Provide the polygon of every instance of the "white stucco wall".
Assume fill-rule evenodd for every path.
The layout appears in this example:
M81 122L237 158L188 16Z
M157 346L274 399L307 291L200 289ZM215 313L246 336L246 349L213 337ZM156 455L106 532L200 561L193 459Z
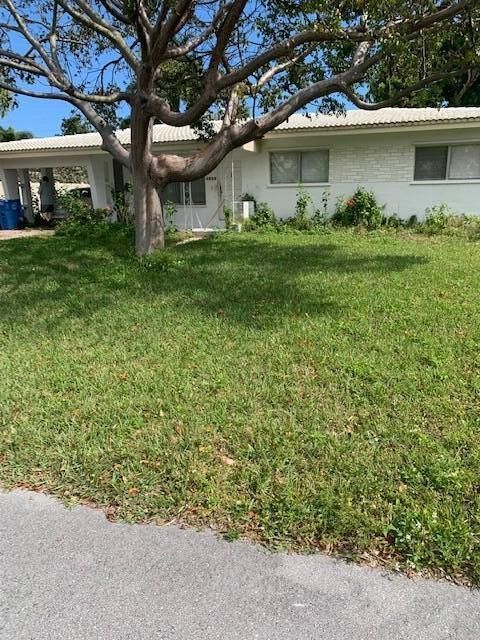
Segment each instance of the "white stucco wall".
M238 200L241 194L248 192L259 202L268 202L279 217L293 216L298 185L270 185L269 151L280 150L323 148L329 149L330 161L328 184L304 185L311 194L316 206L321 206L323 192L330 192L328 212L333 212L338 196L351 196L359 185L373 191L387 213L396 214L405 219L415 214L421 220L427 207L444 202L458 213L480 214L480 180L413 182L415 145L427 144L480 143L480 125L472 123L449 123L380 130L364 129L277 132L267 135L263 140L247 145L249 150L239 149L228 155L206 179L206 205L187 207L178 206L175 222L180 227L220 227L224 226L223 205L231 206L232 198ZM96 206L109 206L111 202L111 190L114 184L112 158L100 149L94 151L79 148L74 150L22 152L3 155L0 159L0 169L16 169L83 165L88 168ZM190 153L198 147L197 143L174 143L166 145L155 144L155 153ZM232 167L234 176L234 193L232 197ZM125 180L130 178L128 171L124 170Z
M350 196L359 185L374 191L380 203L385 205L385 211L406 218L416 214L421 220L427 207L444 202L460 213L480 214L480 180L446 181L427 183L413 183L415 145L429 143L436 144L466 142L480 142L480 127L440 129L425 131L412 130L380 133L369 131L354 133L334 133L328 134L304 133L263 140L258 144L259 153L242 152L242 172L243 190L252 194L259 202L266 201L272 206L279 217L286 217L293 214L298 186L270 185L269 151L295 149L328 148L330 155L329 181L326 185L304 186L310 193L316 205L321 206L322 193L326 190L330 191L329 212L333 211L338 196Z

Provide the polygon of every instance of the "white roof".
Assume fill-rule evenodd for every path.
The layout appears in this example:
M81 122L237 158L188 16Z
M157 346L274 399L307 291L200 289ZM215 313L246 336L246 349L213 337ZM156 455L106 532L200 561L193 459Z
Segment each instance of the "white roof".
M343 114L322 115L324 114L293 115L268 135L282 132L299 130L344 129L405 126L410 125L432 125L442 123L480 122L480 108L474 107L448 108L420 108L416 109L404 108L389 108L369 111L361 110L351 110ZM92 149L101 147L101 136L95 132L83 134L26 139L0 143L0 154L8 152L80 149ZM154 143L167 143L190 142L198 139L191 127L176 127L160 124L153 127L153 139ZM119 141L126 145L130 144L130 128L115 132ZM216 121L215 126L220 126Z
M342 114L322 115L324 114L294 115L276 129L278 130L313 129L320 128L339 128L374 127L432 124L447 122L480 121L480 108L473 107L446 108L387 108L375 110L350 110Z

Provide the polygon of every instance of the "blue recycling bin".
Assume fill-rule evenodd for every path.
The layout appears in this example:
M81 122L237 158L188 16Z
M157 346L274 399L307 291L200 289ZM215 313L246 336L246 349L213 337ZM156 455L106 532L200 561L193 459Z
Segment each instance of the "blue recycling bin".
M18 228L22 211L20 199L14 199L10 200L0 200L0 225L3 230L13 230Z
M6 200L2 199L0 199L0 229L3 229L4 227L4 215L6 203Z

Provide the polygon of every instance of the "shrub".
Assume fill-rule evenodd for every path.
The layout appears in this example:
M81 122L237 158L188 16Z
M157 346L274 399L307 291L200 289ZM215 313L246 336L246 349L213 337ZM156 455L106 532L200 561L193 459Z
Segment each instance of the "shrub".
M431 235L440 233L452 224L455 214L446 203L442 203L426 210L425 220L419 225L419 229L424 233Z
M65 235L74 235L84 231L86 227L105 226L109 214L108 210L102 209L94 208L77 195L67 192L61 192L58 196L58 200L62 208L65 212L66 218L59 224L58 233Z
M100 222L104 222L108 216L108 212L104 209L96 209L92 207L79 196L66 191L60 193L58 196L58 200L62 208L65 212L67 219L82 224L86 224Z
M174 228L174 223L175 217L177 213L177 208L174 202L167 200L163 205L165 219L165 223L168 228Z
M383 215L382 210L384 209L378 203L374 193L359 186L353 196L348 199L340 197L337 201L335 212L332 218L333 223L343 226L364 226L370 229L375 229L381 227Z
M309 214L309 212L313 207L313 201L311 195L303 188L301 186L296 195L295 215L287 221L287 224L293 228L302 231L307 231L312 229L313 225L312 219Z
M123 191L117 191L113 190L111 191L113 207L113 211L115 212L117 221L120 224L131 225L134 221L134 212L131 200L132 198L132 185L128 182L125 186Z
M254 208L255 211L257 208L257 202L254 196L253 196L249 193L245 193L241 195L240 200L243 202L253 202Z
M285 230L291 229L299 231L316 231L324 229L327 222L327 210L330 194L327 190L322 193L322 206L315 208L312 196L305 189L301 187L297 194L295 210L294 216L284 221L282 227Z
M246 227L251 230L260 229L275 228L277 224L277 220L273 209L267 202L261 202L256 206L254 214L250 218Z
M406 223L407 228L413 228L417 226L418 224L418 219L416 215L411 215L408 219Z
M382 218L381 226L391 229L397 229L401 228L405 226L405 222L399 218L395 213L391 215L383 215Z
M328 190L324 190L322 194L321 203L321 207L315 208L312 218L313 223L315 227L325 226L328 220L328 215L327 213L330 196L330 192Z
M424 221L416 225L415 230L420 233L424 233L430 235L445 235L463 237L474 240L480 239L480 217L461 214L456 214L446 203L441 203L426 210L426 216Z
M225 223L225 226L227 230L231 229L233 224L233 212L232 208L228 206L224 206L223 210Z

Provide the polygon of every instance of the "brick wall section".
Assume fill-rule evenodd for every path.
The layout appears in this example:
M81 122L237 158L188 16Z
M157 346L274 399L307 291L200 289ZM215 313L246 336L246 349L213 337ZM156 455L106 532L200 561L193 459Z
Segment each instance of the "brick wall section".
M403 182L410 183L413 177L414 157L414 145L396 142L391 146L380 145L374 146L366 145L364 140L362 146L353 145L349 147L339 147L330 149L330 183L359 182Z

